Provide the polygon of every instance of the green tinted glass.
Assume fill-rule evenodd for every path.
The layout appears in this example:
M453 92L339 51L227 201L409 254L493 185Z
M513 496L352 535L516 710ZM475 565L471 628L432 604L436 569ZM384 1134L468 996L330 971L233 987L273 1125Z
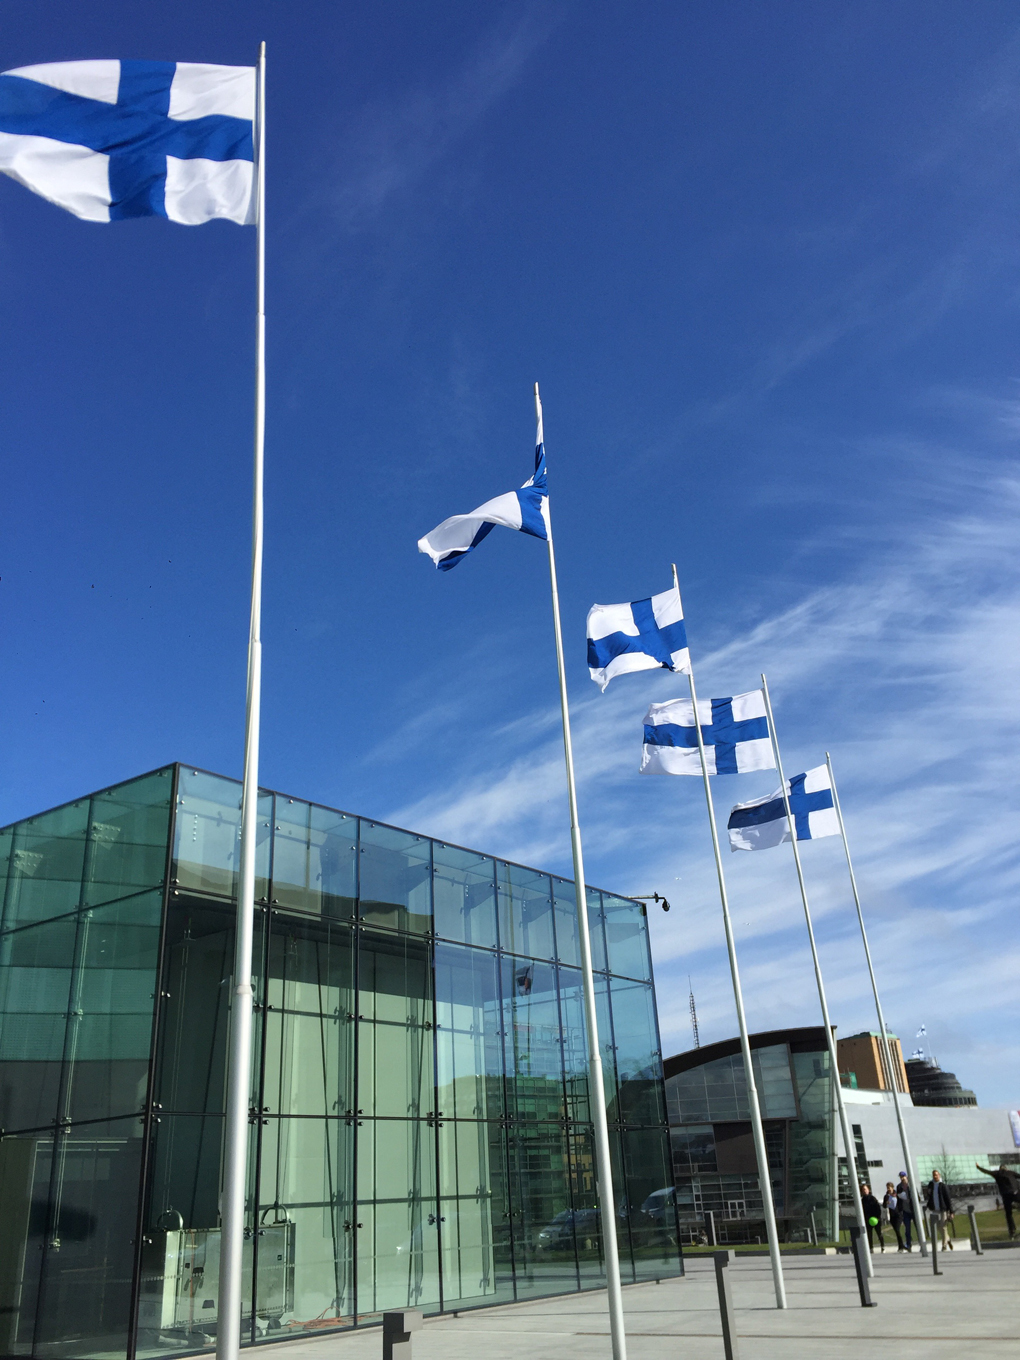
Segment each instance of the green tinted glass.
M365 921L395 929L422 933L432 929L430 841L426 838L372 823L362 821L360 825L359 864L360 915Z
M96 795L92 799L92 817L89 829L83 900L88 904L108 902L163 883L166 872L167 845L171 810L172 770L168 768Z
M285 909L308 912L333 918L351 919L355 914L357 859L357 819L316 806L277 796L274 829L272 901Z
M548 960L555 958L555 946L550 876L514 865L497 863L500 946L510 952Z

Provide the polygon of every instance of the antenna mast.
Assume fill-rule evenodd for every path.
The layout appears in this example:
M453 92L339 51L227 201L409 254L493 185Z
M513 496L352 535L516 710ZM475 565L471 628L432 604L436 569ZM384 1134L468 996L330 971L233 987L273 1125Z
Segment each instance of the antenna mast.
M695 1000L691 983L691 979L689 974L689 1008L694 1040L694 1045L695 1049L700 1048L700 1040Z

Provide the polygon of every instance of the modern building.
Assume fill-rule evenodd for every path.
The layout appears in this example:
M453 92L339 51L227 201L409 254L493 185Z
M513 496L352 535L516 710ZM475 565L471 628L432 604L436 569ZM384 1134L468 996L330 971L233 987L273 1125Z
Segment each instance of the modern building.
M974 1107L978 1104L975 1092L963 1087L954 1073L943 1071L935 1061L916 1058L907 1061L906 1072L913 1105L948 1108Z
M905 1093L909 1090L907 1073L898 1036L889 1034L889 1041L893 1066L890 1072L880 1033L869 1031L838 1039L836 1044L841 1083L844 1087L883 1090L895 1089Z
M740 1041L734 1038L681 1053L665 1060L666 1094L679 1220L687 1241L697 1236L711 1212L717 1240L723 1244L765 1238L762 1195L750 1120L750 1109ZM837 1178L833 1137L833 1087L824 1029L819 1026L758 1033L750 1036L755 1083L758 1090L769 1161L774 1206L782 1239L803 1240L813 1231L828 1239L836 1235L838 1219Z
M254 980L256 995L244 1321L245 1341L305 1335L377 1321L382 1310L410 1306L432 1313L598 1287L603 1278L574 888L570 881L295 798L260 794ZM216 1333L225 1062L239 840L239 784L175 764L0 831L0 1355L76 1360L208 1350ZM625 1282L680 1273L662 1070L645 908L641 904L590 888L588 898L616 1173L618 1229Z

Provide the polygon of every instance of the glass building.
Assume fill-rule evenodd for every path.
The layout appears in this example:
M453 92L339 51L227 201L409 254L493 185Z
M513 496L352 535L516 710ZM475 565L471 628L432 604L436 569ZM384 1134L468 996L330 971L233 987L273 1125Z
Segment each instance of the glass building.
M255 917L255 1012L243 1332L248 1343L376 1322L382 1310L412 1306L431 1313L599 1287L604 1281L586 1070L587 1051L573 883L547 874L298 799L261 793ZM218 1319L219 1199L239 829L239 783L177 764L23 821L0 832L0 1356L101 1357L203 1351L214 1342ZM588 889L616 1182L616 1214L625 1282L681 1273L651 962L643 905Z
M751 1125L746 1076L738 1038L684 1052L665 1061L666 1093L679 1219L684 1240L699 1240L710 1211L719 1243L738 1243L765 1237L763 1203ZM833 1136L833 1091L824 1029L819 1026L749 1035L769 1162L772 1194L778 1229L783 1240L806 1239L814 1216L814 1230L831 1240L838 1236L837 1172Z

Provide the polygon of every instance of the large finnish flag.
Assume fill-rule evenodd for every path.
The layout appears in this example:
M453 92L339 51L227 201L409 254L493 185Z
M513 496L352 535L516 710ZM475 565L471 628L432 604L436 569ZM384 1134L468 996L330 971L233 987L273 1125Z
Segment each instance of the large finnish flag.
M798 841L840 834L827 766L823 765L787 780L787 790ZM765 797L736 805L732 810L727 824L731 850L755 850L773 847L791 839L781 788Z
M254 222L253 159L255 68L136 60L89 60L28 66L0 73L0 170L42 197L84 219L97 222L156 215L184 224L200 224L217 217L243 224Z
M762 690L726 698L698 701L698 714L709 774L739 773L775 768ZM692 705L690 699L676 699L651 705L645 719L641 773L701 776L702 772Z
M593 605L587 618L587 641L588 663L592 679L599 683L603 693L614 676L655 668L663 668L676 672L690 672L690 660L678 586L641 601L614 605Z
M471 551L498 525L521 531L544 540L548 538L545 515L548 492L544 446L540 442L536 448L536 469L534 475L518 490L496 497L469 513L451 516L417 542L419 551L429 556L439 570L449 570Z

